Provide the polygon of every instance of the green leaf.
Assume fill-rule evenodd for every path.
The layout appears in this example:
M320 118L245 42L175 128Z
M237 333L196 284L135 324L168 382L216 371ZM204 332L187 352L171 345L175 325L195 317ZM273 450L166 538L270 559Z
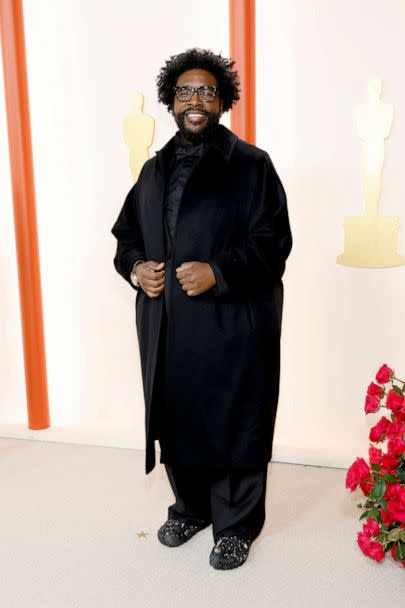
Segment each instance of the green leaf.
M393 476L389 474L385 474L382 479L387 482L394 483L396 482L396 478Z
M375 507L375 508L369 510L364 512L359 518L359 520L361 520L366 517L374 519L380 523L381 523L381 518L380 514L379 509Z
M380 506L385 510L383 511L387 511L386 507L387 503L387 499L381 499L380 502Z
M378 465L373 463L371 466L374 470L379 471L380 471L381 467Z
M396 557L399 559L405 559L405 543L400 541L397 545L396 553Z
M398 527L393 529L388 533L387 538L389 541L396 542L400 539L400 537L402 529Z
M370 494L371 497L378 501L383 497L386 490L386 485L383 479L379 479L374 486L371 491Z
M398 394L402 396L403 395L402 391L400 387L396 385L393 385L393 390Z
M391 421L395 421L396 419L394 412L391 412Z
M405 543L405 530L403 527L399 536L399 537L402 542Z
M405 468L402 468L402 467L398 469L397 473L397 477L400 479L405 480Z

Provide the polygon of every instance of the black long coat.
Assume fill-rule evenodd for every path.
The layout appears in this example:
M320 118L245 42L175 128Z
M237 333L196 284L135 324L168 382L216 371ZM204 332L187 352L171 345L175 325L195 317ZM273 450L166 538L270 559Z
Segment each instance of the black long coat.
M280 364L280 342L283 301L282 277L292 242L285 192L268 153L240 139L224 126L219 125L217 143L208 147L193 169L183 192L170 259L165 249L163 203L167 169L173 153L174 137L143 166L137 182L130 190L112 230L118 242L114 263L116 269L136 291L136 320L142 370L145 405L146 451L146 475L155 467L153 412L159 402L165 413L164 440L161 444L161 462L228 469L259 467L271 460L273 438L279 390ZM216 293L211 289L197 296L187 296L176 277L176 268L185 261L202 261L214 263L220 268L229 290ZM133 264L137 259L166 261L165 288L158 298L151 298L129 280ZM165 305L167 312L167 337L165 345L165 386L161 394L156 394L159 339Z

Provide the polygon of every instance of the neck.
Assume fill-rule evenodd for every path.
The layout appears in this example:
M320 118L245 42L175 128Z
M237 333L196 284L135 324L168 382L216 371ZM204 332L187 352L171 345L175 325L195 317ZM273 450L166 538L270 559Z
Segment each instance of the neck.
M204 143L212 141L215 137L219 126L219 122L209 128L208 132L204 133L199 137L197 137L193 140L187 139L183 132L179 130L179 134L182 141L183 142L188 145L199 145L200 143Z
M180 133L180 137L183 142L189 145L192 145L193 142L190 141L185 138L182 133Z

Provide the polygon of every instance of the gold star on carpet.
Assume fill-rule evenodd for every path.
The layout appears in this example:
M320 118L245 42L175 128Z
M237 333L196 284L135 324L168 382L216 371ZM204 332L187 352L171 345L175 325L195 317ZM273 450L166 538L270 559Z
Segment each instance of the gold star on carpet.
M142 538L140 537L146 538L148 534L149 533L146 533L143 531L139 532L137 532L137 534L138 538Z

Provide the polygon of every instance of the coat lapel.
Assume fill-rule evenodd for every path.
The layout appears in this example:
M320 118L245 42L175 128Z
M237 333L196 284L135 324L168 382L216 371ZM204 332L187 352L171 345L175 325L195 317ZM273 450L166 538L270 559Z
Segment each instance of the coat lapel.
M156 221L155 226L159 226L159 237L164 250L164 259L168 258L172 249L172 243L163 207L164 203L165 189L168 179L168 175L171 163L174 158L174 136L165 145L165 146L156 152L155 166L156 170L156 184L158 192L159 192L155 199L157 203L150 206L154 206L156 210Z

